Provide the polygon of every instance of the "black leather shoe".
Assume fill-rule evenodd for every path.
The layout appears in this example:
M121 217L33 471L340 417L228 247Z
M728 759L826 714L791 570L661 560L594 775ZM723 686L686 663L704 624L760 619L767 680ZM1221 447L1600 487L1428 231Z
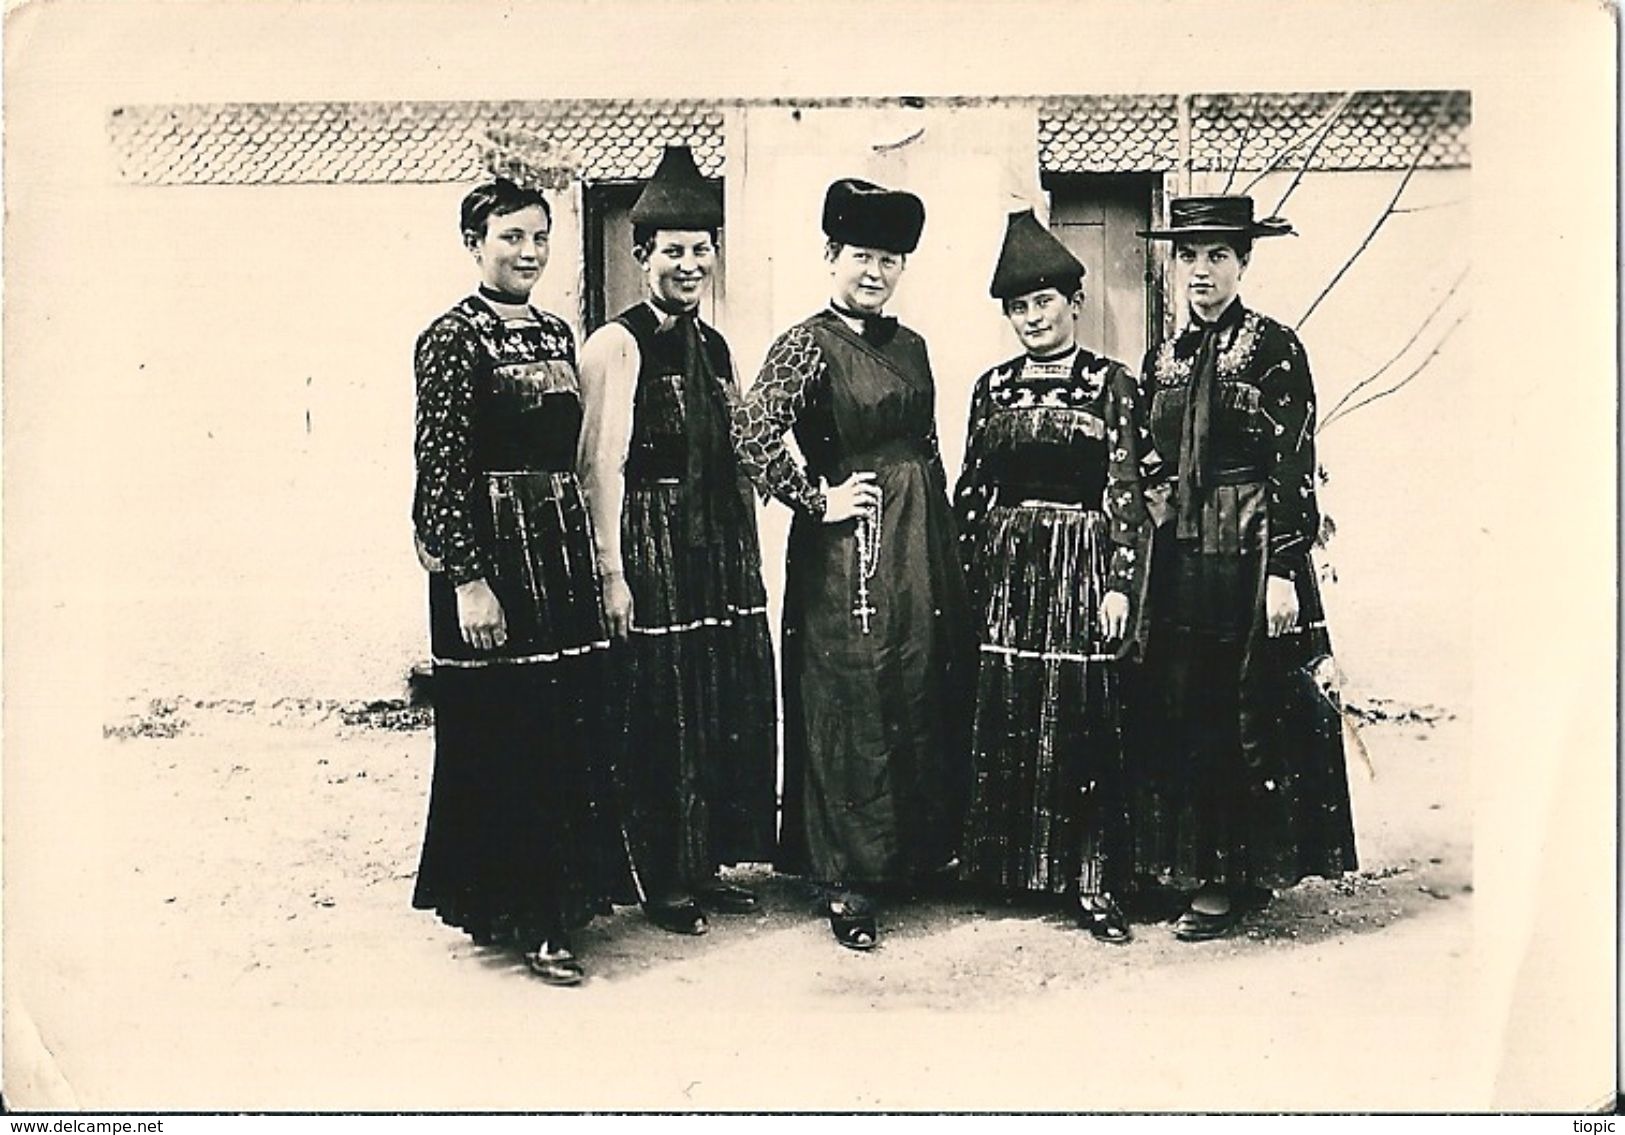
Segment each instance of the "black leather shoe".
M866 898L854 894L829 898L826 907L832 933L838 943L847 948L859 951L872 950L878 943L878 926L873 910Z
M718 913L733 914L747 914L757 911L760 905L756 895L747 889L729 884L718 883L699 890L697 900L702 906Z
M651 922L669 932L694 936L703 935L708 931L708 922L702 909L692 899L673 904L646 904L645 911Z
M1078 926L1088 931L1095 940L1105 943L1117 945L1126 944L1132 941L1133 934L1125 915L1115 900L1107 896L1080 899L1078 917Z

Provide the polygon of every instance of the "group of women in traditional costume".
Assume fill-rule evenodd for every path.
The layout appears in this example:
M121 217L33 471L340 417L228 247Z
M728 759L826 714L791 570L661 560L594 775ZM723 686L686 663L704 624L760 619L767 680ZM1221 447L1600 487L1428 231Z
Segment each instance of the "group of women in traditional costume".
M963 470L951 495L936 436L936 390L925 340L884 311L925 228L920 198L849 177L828 187L822 218L831 303L778 336L743 396L726 340L697 314L715 266L722 205L684 147L671 147L630 214L646 298L589 335L577 358L568 327L527 301L546 260L551 218L541 194L499 179L466 198L460 225L482 283L419 338L415 528L429 583L436 763L414 902L477 938L517 946L544 982L575 985L584 975L570 932L614 903L637 902L656 926L701 935L713 914L755 911L758 897L720 874L725 865L767 862L816 884L835 940L860 951L879 943L879 904L929 885L1051 897L1101 942L1132 939L1122 902L1142 888L1178 886L1190 895L1173 932L1188 941L1223 936L1278 888L1354 867L1354 847L1329 651L1310 552L1316 533L1313 385L1302 346L1288 328L1242 306L1236 292L1255 238L1290 231L1280 220L1255 222L1247 197L1176 198L1166 230L1189 305L1184 328L1149 351L1139 376L1077 342L1085 267L1028 212L1011 216L991 288L1025 351L974 384ZM781 699L776 697L752 488L792 509L783 603Z

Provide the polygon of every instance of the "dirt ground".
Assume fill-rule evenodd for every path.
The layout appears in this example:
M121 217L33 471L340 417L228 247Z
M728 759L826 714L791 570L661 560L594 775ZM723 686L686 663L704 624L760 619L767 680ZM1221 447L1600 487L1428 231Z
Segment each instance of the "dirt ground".
M1363 870L1339 882L1310 881L1285 894L1230 941L1185 945L1148 911L1127 948L1098 945L1047 909L936 896L886 908L881 949L862 956L835 947L801 883L752 867L739 872L766 900L759 915L714 918L711 934L695 940L659 932L630 909L598 922L578 942L592 978L578 990L549 989L528 976L518 956L480 947L409 904L431 766L431 746L422 711L380 703L178 701L132 705L106 728L97 759L108 807L98 837L51 892L23 895L6 944L11 1024L7 1094L12 1106L117 1109L1065 1108L1409 1108L1467 1106L1474 1089L1458 1034L1473 937L1467 724L1441 710L1365 702L1362 735L1377 775L1349 762Z

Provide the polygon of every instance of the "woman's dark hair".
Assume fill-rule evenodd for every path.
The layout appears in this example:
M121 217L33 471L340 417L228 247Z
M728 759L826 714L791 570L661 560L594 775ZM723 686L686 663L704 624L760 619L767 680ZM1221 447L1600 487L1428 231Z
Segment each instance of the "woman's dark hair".
M632 232L632 246L635 251L641 251L646 255L652 251L656 237L660 231L674 231L671 225L634 224ZM719 230L715 228L705 228L706 232L714 245L718 243ZM698 229L682 231L703 231Z
M1248 261L1253 247L1253 238L1249 236L1212 234L1196 238L1182 239L1176 238L1173 243L1176 252L1182 245L1190 243L1220 243L1229 246L1243 262Z
M460 231L481 237L485 235L488 218L494 215L507 215L532 206L540 206L550 226L552 222L550 207L540 189L522 187L508 179L500 177L473 190L462 200L460 216Z

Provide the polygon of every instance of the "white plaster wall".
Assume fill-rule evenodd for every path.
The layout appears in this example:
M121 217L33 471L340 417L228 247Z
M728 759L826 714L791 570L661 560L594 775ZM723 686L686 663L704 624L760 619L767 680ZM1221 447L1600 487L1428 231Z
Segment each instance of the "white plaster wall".
M29 280L8 297L8 337L30 345L6 380L7 540L38 553L7 588L13 611L48 630L53 604L91 608L102 686L115 694L366 696L397 694L404 671L424 653L422 579L410 549L412 341L428 321L472 286L475 276L455 230L461 186L136 187L66 169L17 191L8 270ZM853 174L919 192L928 206L924 238L901 283L894 310L927 337L937 377L942 443L951 478L958 470L970 383L981 369L1018 348L986 290L1007 210L1038 200L1031 109L993 106L902 110L752 108L731 113L727 248L730 284L723 324L748 382L773 336L827 299L818 217L824 188L833 177ZM1342 529L1330 552L1344 582L1332 592L1345 665L1361 684L1402 695L1451 697L1464 679L1441 668L1468 615L1453 573L1461 569L1460 500L1473 483L1466 461L1467 336L1460 333L1406 394L1357 414L1325 435L1326 502ZM1395 217L1304 330L1325 405L1397 349L1465 262L1465 203ZM1365 233L1399 174L1311 175L1286 209L1304 235L1261 245L1244 291L1255 306L1292 322ZM574 322L579 304L581 239L574 192L556 197L554 254L537 298ZM1466 173L1418 174L1404 200L1408 206L1464 200ZM787 514L777 505L762 510L769 590L778 597ZM1271 204L1287 179L1278 174L1259 188Z

